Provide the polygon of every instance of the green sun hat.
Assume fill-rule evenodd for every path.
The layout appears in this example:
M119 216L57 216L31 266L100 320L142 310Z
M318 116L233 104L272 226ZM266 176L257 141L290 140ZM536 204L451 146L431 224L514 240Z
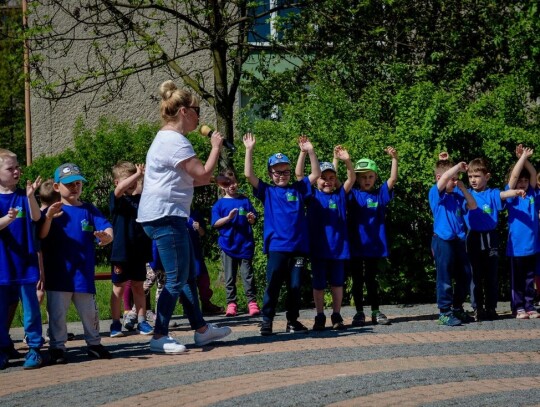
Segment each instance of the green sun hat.
M355 172L363 172L372 171L376 173L378 176L379 169L375 162L373 160L365 158L359 159L356 163L354 168Z

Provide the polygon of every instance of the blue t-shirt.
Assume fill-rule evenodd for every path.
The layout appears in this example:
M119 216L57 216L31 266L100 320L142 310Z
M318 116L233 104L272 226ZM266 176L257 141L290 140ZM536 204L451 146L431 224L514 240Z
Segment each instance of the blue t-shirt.
M358 257L379 258L388 256L388 249L385 224L386 207L393 197L393 192L388 187L387 181L381 187L372 191L362 191L358 189L352 189L348 199L349 204L348 206L350 222L350 230L351 256Z
M307 207L308 227L310 239L310 253L313 258L326 259L347 259L350 257L346 213L346 194L342 185L340 188L331 193L326 193L316 189L313 190L313 195L307 199Z
M228 198L224 197L220 199L213 205L211 223L213 225L220 219L229 215L230 211L234 209L238 209L236 216L231 220L222 226L218 228L219 233L218 244L222 251L229 256L234 258L247 259L253 258L254 252L254 242L252 226L248 221L247 214L251 212L257 216L256 210L246 196L240 195L235 198Z
M305 200L311 193L311 186L308 177L304 177L301 181L297 181L285 187L279 187L268 184L259 179L258 188L253 188L254 196L262 202L264 206L264 253L271 251L295 252L307 255L309 248L308 235L305 208Z
M505 203L500 197L501 190L497 189L488 189L478 192L471 188L469 191L475 199L477 203L477 209L468 211L466 211L464 217L467 226L471 231L485 232L495 230L498 222L498 213L505 209Z
M465 223L463 213L466 212L466 201L464 196L460 193L456 192L448 193L444 190L440 192L436 184L429 190L429 203L434 219L434 233L440 238L444 240L451 240L458 238L465 241L466 235Z
M52 220L50 231L46 238L42 240L42 248L45 273L45 290L95 294L94 274L95 270L95 249L96 239L93 232L113 227L98 209L89 203L84 203L80 206L62 205L63 214L59 217Z
M124 195L118 198L111 191L109 206L112 218L114 237L112 244L111 254L110 258L111 262L134 262L145 263L152 260L152 245L151 240L144 231L140 223L136 222L138 206L140 201L141 195Z
M526 192L526 198L518 197L508 198L506 201L506 206L508 210L508 228L509 232L506 252L507 256L528 256L533 255L540 250L539 233L539 229L538 200L540 200L540 191L530 186ZM505 190L509 189L507 184Z
M0 194L0 217L7 215L9 208L17 208L19 211L15 220L5 228L0 231L0 285L25 284L36 283L39 279L39 269L37 255L38 248L36 246L34 238L34 223L31 219L27 196L24 190L17 188L14 193L6 194Z

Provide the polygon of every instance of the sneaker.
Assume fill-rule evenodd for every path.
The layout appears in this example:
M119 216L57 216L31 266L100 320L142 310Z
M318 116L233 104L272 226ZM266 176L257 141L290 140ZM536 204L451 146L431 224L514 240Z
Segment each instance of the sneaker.
M529 319L529 314L523 309L521 309L516 312L516 318L519 319Z
M457 326L461 325L461 320L455 316L454 315L452 311L448 311L450 312L440 313L438 320L438 324L440 325L449 326Z
M468 323L473 321L473 319L469 314L468 312L467 312L462 308L458 309L456 309L452 310L453 315L457 318L463 323Z
M150 335L154 333L154 328L145 320L146 321L139 322L137 326L137 331L138 329L139 334L144 335Z
M23 365L23 369L27 370L40 368L43 364L43 359L41 355L39 350L31 347L25 357L25 361Z
M365 316L364 312L360 311L362 312L357 312L353 318L352 322L352 326L355 327L361 327L365 326Z
M135 330L135 326L137 323L137 314L132 311L128 311L130 312L124 313L123 320L123 325L125 329L129 331L133 331Z
M206 316L219 315L223 314L224 310L224 308L220 306L214 304L210 302L209 302L202 304L202 314Z
M150 322L155 322L156 320L156 314L151 310L147 310L146 313L146 320Z
M343 321L343 320L342 316L338 313L333 313L331 316L332 326L332 330L342 330L346 329L346 327Z
M477 322L484 321L489 319L488 316L487 311L486 311L482 309L475 309L473 312L473 317L475 322Z
M0 352L0 370L5 370L8 364L9 358L7 354L1 351Z
M540 313L539 313L535 310L530 310L532 311L527 311L527 313L529 317L529 319L533 319L540 318Z
M122 331L122 323L121 325L120 321L113 321L113 322L110 326L110 336L111 338L122 337L124 336L124 333Z
M323 313L322 315L316 315L314 319L313 331L324 331L325 329L326 317Z
M256 316L260 315L260 310L258 304L254 301L252 301L248 303L248 311L250 316Z
M237 314L237 304L233 302L232 302L227 305L226 316L236 316Z
M56 364L64 364L68 363L65 353L63 349L59 349L53 348L49 350L50 359L49 363L53 365Z
M492 321L496 320L498 319L498 315L495 309L487 309L485 312L486 318L487 320Z
M204 333L195 332L194 336L195 344L198 346L204 346L214 341L219 340L224 338L232 333L231 329L227 326L223 327L219 327L216 325L211 323L207 323L208 328Z
M91 345L87 347L87 352L89 356L98 359L110 359L113 357L110 353L103 345L99 344L100 345Z
M186 347L177 341L172 337L168 336L164 336L158 339L152 338L150 341L150 350L153 352L172 354L178 354L186 352Z
M295 321L287 321L286 330L286 332L291 333L308 333L308 328L302 324L302 323L297 320Z
M75 334L70 332L68 332L67 336L67 340L70 341L75 340Z
M273 335L272 321L264 321L263 319L260 330L260 335L263 336L268 336Z
M386 316L386 315L382 313L378 310L374 311L372 311L372 324L377 325L375 324L384 325L391 325L390 321Z

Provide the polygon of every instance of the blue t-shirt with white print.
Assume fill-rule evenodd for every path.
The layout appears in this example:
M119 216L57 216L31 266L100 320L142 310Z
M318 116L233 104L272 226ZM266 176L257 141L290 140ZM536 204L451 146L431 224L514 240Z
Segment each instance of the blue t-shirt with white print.
M456 239L465 240L466 236L466 231L464 217L463 215L466 210L466 202L465 197L458 191L447 193L445 189L441 192L435 183L429 191L429 203L434 219L434 234L444 240L451 240Z
M509 232L506 252L507 256L515 256L517 257L533 255L540 251L539 232L539 217L538 213L540 196L540 191L536 188L530 186L526 191L525 199L520 196L506 199L506 205L508 212L508 232ZM508 184L505 189L509 189Z
M308 234L305 210L305 200L311 193L311 185L307 176L301 180L293 183L285 187L280 187L268 184L259 179L258 188L253 188L254 196L262 202L264 206L264 230L263 234L264 242L264 254L272 251L293 252L303 254L307 254L309 250Z
M472 187L469 191L476 201L477 205L477 209L468 211L465 212L465 221L469 230L481 232L485 232L495 230L497 226L499 212L505 209L505 203L500 197L501 190L497 189L492 189L488 188L483 191L475 191Z

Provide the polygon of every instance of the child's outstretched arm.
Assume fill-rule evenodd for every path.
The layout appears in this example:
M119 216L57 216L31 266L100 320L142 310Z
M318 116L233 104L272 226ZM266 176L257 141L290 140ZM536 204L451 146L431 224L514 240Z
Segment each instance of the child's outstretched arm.
M465 162L460 162L453 167L444 172L441 176L437 182L437 187L440 192L444 191L448 182L453 178L460 172L466 172L468 167Z
M245 158L245 163L244 174L248 181L254 188L258 188L259 179L255 176L253 166L253 152L256 141L252 133L248 133L243 136L243 142L246 149Z
M64 213L61 209L63 204L59 201L52 204L47 208L43 222L39 225L38 230L38 238L42 239L46 238L50 230L51 224L53 219L59 217Z
M391 156L392 160L391 167L391 173L389 178L387 181L387 183L389 190L392 190L396 183L398 179L398 154L396 149L390 146L385 149L386 153Z
M42 179L39 175L33 183L29 180L27 180L26 190L29 206L31 219L36 222L41 218L41 212L39 206L35 197L35 193L41 184Z
M301 137L299 144L300 149L308 154L310 158L311 172L309 176L309 180L311 184L315 183L321 175L320 167L318 159L314 150L313 146L307 137L303 136L305 137Z
M524 198L526 195L526 191L525 191L521 189L507 189L509 190L501 191L500 194L500 199L502 200L506 200L506 199L515 197L520 196Z
M113 233L113 229L111 228L106 228L105 230L101 231L96 231L95 230L94 235L99 241L98 245L100 246L104 246L112 242L114 234Z
M528 158L533 155L533 150L529 148L524 148L521 144L516 147L516 154L519 158L512 171L508 181L508 185L509 189L515 189L521 172L524 167L526 162L528 162ZM536 182L536 172L533 167L534 175L534 182Z
M295 169L295 176L297 181L299 181L303 179L305 175L304 173L305 163L305 159L307 154L305 151L301 150L299 155L298 158Z
M356 180L356 175L348 151L340 145L339 145L334 148L334 166L337 172L337 164L339 159L344 162L346 166L347 170L347 178L342 186L347 194L353 187ZM339 185L339 181L337 181L336 185Z
M475 199L474 198L467 189L461 180L456 181L456 185L462 193L464 196L467 203L467 207L469 210L473 210L477 208L477 204Z
M114 192L115 198L120 198L133 183L139 181L144 175L145 168L144 164L135 164L136 170L134 174L119 182L115 188Z
M219 228L233 220L236 216L238 212L238 208L233 208L229 213L228 215L221 218L217 220L216 221L213 225L214 228Z
M4 229L16 219L18 212L19 211L15 208L10 208L5 216L1 217L0 218L0 230Z

